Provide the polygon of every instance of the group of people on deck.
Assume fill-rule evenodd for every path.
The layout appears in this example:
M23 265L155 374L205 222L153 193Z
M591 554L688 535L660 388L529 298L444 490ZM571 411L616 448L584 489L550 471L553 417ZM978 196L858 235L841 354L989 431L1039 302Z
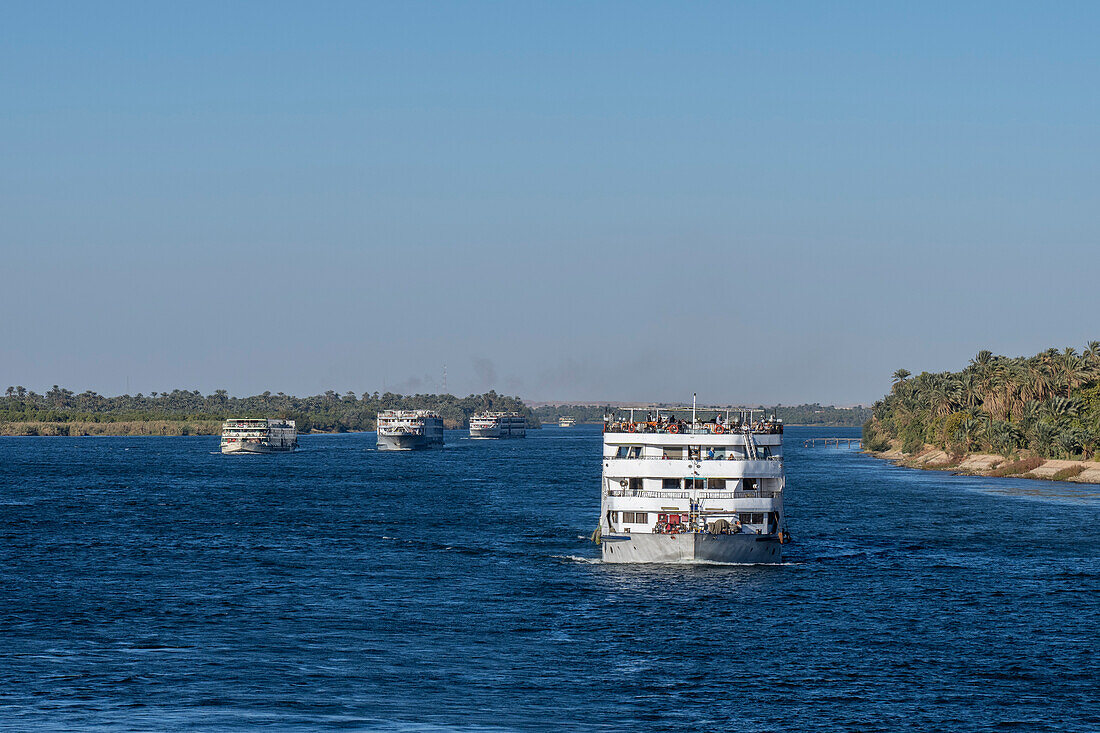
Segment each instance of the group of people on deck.
M774 419L756 420L750 422L739 417L729 417L719 413L709 420L702 421L696 420L693 424L670 413L663 415L658 412L655 417L651 411L647 411L644 421L629 419L616 419L613 414L606 414L604 420L605 432L680 433L689 433L694 426L696 433L701 428L709 433L717 434L750 430L754 433L768 434L784 432L782 422Z

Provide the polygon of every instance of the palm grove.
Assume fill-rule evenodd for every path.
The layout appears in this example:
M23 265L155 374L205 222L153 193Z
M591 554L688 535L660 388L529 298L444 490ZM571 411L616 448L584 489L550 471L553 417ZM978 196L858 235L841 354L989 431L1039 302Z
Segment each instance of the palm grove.
M961 372L922 373L914 377L904 368L894 373L891 393L873 405L871 418L864 426L864 445L879 452L893 445L908 454L919 452L928 443L955 455L976 452L990 452L1008 456L1027 451L1044 458L1092 458L1100 447L1100 342L1092 341L1080 355L1074 348L1048 350L1031 357L1004 357L983 349Z

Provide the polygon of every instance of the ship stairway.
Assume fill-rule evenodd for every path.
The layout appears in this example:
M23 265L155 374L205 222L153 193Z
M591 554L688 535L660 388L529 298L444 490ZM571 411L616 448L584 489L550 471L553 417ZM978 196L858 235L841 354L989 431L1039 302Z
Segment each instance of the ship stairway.
M749 460L757 460L757 449L751 429L745 432L747 456Z

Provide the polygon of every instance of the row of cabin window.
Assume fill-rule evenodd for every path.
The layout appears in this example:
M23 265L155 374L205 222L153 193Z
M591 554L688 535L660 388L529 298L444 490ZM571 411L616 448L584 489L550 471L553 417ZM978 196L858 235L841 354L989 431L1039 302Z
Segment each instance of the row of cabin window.
M688 490L695 489L723 490L727 488L727 480L735 485L738 479L710 478L687 478L683 479L673 478L663 478L662 483L662 490L679 490L684 489ZM759 487L759 479L744 478L741 491L756 491ZM628 489L642 490L642 479L633 478L629 480Z
M662 483L662 490L700 489L723 490L727 488L727 479L721 478L690 478L686 479L670 478L663 478ZM759 487L759 479L743 478L742 491L756 491ZM627 489L632 490L643 491L643 479L638 477L628 478ZM738 479L728 479L735 484Z
M621 512L623 524L648 524L649 521L647 512ZM744 524L764 524L767 513L747 513L743 512L738 514L738 519ZM610 519L612 523L618 523L620 512L616 511L610 511ZM778 521L777 516L772 512L772 516L767 518L773 523Z

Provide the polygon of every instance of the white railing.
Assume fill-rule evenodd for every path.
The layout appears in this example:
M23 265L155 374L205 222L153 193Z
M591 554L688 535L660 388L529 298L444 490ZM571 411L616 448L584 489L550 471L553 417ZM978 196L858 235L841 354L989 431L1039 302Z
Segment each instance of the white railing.
M677 499L707 499L776 498L781 495L780 491L765 490L753 491L735 490L731 491L713 490L701 490L697 492L683 491L666 491L662 490L654 491L631 489L609 489L608 495L614 497L658 498Z
M783 455L776 456L772 455L763 457L751 458L747 456L735 455L732 458L728 456L721 457L717 456L710 458L706 457L698 458L678 458L662 456L645 456L629 457L615 455L605 457L604 460L634 460L667 461L683 460L694 461L746 461L750 460L765 461L783 461Z

